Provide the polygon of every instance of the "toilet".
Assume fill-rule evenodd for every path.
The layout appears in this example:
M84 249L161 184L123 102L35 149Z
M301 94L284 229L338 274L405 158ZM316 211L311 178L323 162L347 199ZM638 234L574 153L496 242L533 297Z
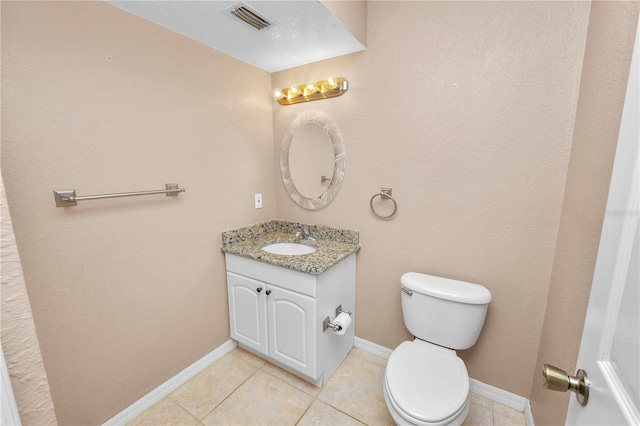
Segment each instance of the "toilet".
M483 327L488 306L492 297L490 291L481 285L413 272L408 272L401 277L401 295L404 323L408 330L415 336L415 340L402 342L390 355L385 372L384 385L384 396L389 412L397 425L421 425L425 426L460 425L465 419L469 410L469 377L465 364L454 351L467 349L475 344Z

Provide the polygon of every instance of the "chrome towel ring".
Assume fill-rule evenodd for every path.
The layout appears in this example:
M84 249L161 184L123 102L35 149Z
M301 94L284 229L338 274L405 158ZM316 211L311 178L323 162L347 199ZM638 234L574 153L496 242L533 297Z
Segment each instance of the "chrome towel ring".
M370 207L373 213L380 218L385 219L393 217L397 211L397 203L392 196L392 188L381 188L381 192L371 197L370 203ZM393 202L394 208L392 212L388 215L382 215L377 212L374 207L373 204L374 199L379 196L382 199L389 199Z

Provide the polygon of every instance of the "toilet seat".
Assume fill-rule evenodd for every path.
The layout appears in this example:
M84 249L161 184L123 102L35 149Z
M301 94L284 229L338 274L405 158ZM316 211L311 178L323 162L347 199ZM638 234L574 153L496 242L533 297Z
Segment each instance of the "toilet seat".
M404 342L394 350L388 361L385 376L385 393L396 412L408 422L414 424L426 425L447 424L453 421L464 412L464 416L460 421L464 420L468 409L469 387L469 378L464 362L456 355L455 351L417 339L412 342Z

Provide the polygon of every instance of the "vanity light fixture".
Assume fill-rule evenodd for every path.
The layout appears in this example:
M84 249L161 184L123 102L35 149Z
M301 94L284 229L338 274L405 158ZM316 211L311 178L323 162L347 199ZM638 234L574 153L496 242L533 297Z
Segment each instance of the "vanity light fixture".
M311 101L339 96L348 91L348 81L342 78L337 78L329 77L328 79L316 82L310 82L305 84L293 86L283 89L273 89L272 96L282 105L289 105L297 103Z

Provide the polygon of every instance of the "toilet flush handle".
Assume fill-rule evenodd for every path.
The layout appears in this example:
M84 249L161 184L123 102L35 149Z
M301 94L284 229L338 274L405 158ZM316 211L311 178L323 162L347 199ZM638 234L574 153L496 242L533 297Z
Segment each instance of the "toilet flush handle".
M565 392L569 390L575 393L578 401L583 406L587 404L589 396L589 390L590 384L586 372L580 369L576 372L576 376L570 376L567 372L549 364L544 364L542 373L543 377L543 386L548 389L552 390Z
M401 286L401 291L409 295L410 296L412 296L413 292L413 291L403 286Z

